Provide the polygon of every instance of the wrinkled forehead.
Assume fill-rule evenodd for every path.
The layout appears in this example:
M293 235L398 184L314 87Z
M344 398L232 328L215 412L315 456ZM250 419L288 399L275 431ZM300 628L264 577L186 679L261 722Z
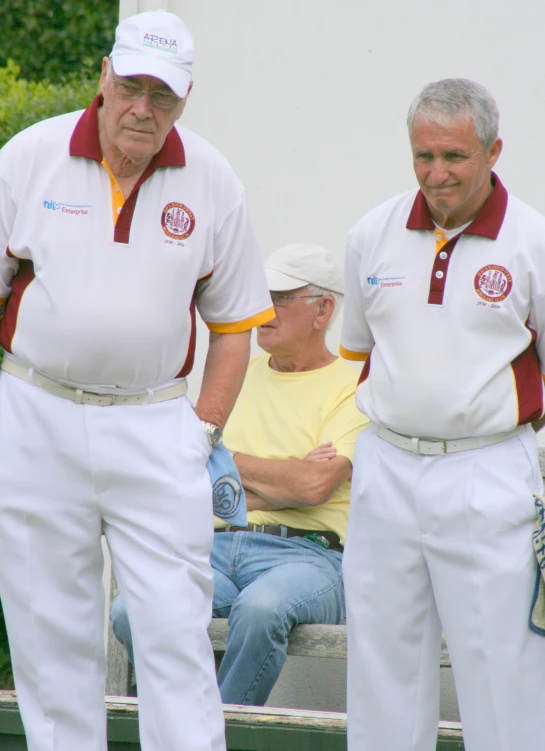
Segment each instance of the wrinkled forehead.
M410 136L410 143L413 151L421 149L436 148L442 150L455 148L468 149L472 150L477 149L482 150L483 146L478 137L472 118L464 118L452 117L441 122L423 116L416 118Z
M137 86L147 91L150 90L159 90L172 95L172 96L176 96L172 90L165 82L158 78L152 76L144 75L121 77L116 74L116 78L129 84Z
M160 89L172 94L175 95L171 88L161 79L151 75L143 74L127 76L122 76L117 73L113 64L113 62L110 58L110 68L112 72L118 80L131 84L137 85L146 90L155 89Z
M454 114L438 109L424 109L419 111L414 120L412 127L412 131L422 125L436 126L436 129L448 132L454 132L462 129L468 132L476 133L475 124L472 113L462 110Z
M281 288L283 289L275 289L275 286L269 285L269 290L271 293L275 293L279 295L288 296L294 295L296 293L307 288L309 284L301 284L303 285L288 289Z

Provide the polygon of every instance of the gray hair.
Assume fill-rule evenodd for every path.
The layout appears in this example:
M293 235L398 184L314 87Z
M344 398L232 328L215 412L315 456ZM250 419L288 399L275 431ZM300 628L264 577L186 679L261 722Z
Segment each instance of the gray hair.
M331 327L337 319L340 313L344 296L343 294L326 289L315 285L309 284L306 288L306 294L310 295L324 297L328 296L333 298L335 305L335 307L331 317L328 322L327 329L331 328ZM307 298L307 303L310 304L316 299L314 298Z
M499 113L495 100L485 87L471 80L460 78L442 80L428 84L413 101L409 109L407 120L409 134L411 136L415 121L419 116L442 125L446 125L453 119L473 120L476 135L482 146L484 151L488 151L494 141L498 137Z

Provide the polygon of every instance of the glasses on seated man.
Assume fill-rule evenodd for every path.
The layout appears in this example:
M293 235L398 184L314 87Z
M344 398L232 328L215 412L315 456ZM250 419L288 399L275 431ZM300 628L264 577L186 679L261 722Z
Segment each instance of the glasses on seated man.
M299 299L312 298L321 298L325 296L323 294L299 295L296 296L288 295L272 291L274 292L270 292L272 302L275 307L287 307L291 301Z

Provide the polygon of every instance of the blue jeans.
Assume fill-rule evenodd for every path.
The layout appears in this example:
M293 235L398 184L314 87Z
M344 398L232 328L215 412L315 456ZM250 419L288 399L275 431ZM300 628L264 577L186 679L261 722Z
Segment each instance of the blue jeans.
M229 619L227 647L217 676L223 703L257 705L264 705L285 663L289 633L294 626L304 623L339 624L345 619L345 608L342 578L342 555L338 552L325 549L303 538L283 538L261 533L238 532L215 534L211 557L214 576L213 617ZM119 596L112 605L110 615L115 635L126 647L132 662L132 646L129 623L123 603Z

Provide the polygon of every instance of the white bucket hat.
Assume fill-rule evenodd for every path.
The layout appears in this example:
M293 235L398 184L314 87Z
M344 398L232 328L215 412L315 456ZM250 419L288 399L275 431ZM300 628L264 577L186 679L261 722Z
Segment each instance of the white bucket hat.
M193 39L186 25L175 14L162 10L141 13L130 17L121 22L116 29L115 42L110 56L115 73L120 76L130 76L147 75L155 77L167 84L178 97L183 98L187 95L192 76L191 72L193 61Z
M311 284L340 294L344 294L343 270L331 252L320 246L312 244L296 243L281 248L275 251L266 259L264 264L269 290L274 291L282 291L296 289Z

